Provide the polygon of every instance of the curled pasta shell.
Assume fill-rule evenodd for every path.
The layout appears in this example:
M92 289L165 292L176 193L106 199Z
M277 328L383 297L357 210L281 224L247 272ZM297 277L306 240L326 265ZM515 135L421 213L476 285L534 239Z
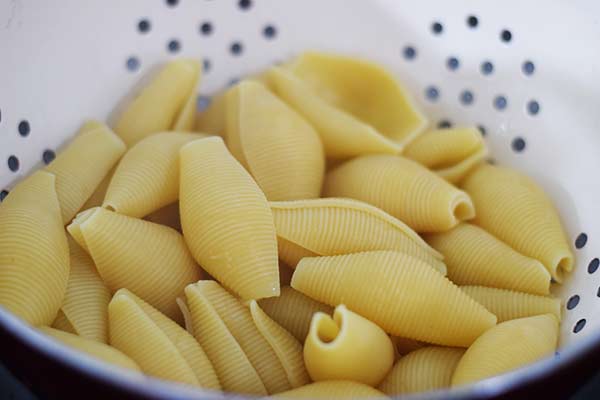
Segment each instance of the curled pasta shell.
M470 195L478 212L473 222L480 226L524 255L539 260L546 268L555 281L561 282L563 274L572 270L574 259L558 215L551 201L539 186L528 177L511 169L484 164L472 172L461 185Z
M458 285L477 285L501 288L543 295L549 293L550 281L550 274L539 261L522 255L484 230L472 224L462 223L449 231L435 234L426 235L425 239L430 245L443 254L448 271L448 278Z
M464 293L451 282L421 260L401 253L388 251L374 251L346 255L310 258L303 259L297 266L292 279L293 288L316 300L332 305L343 303L349 308L377 324L390 334L442 345L464 347L468 346L480 335L496 324L496 317Z
M381 155L367 155L350 160L331 171L326 176L323 193L324 197L349 197L369 203L399 219L418 232L434 232L445 231L455 226L461 221L475 217L475 210L469 196L424 167L413 161L399 156Z
M203 111L199 113L196 122L196 130L200 132L205 132L210 134L224 136L225 132L226 118L226 92L224 93L216 94L211 99L209 106Z
M69 251L58 198L55 189L55 176L47 172L39 171L16 185L0 205L0 305L32 325L50 325L55 318L63 300L69 276Z
M279 292L277 246L272 214L265 197L252 178L227 150L221 138L211 137L189 143L181 149L181 170L180 203L181 221L185 240L196 260L225 287L231 290L244 299L251 299L277 296Z
M269 200L289 200L319 197L323 180L325 160L321 141L316 131L299 115L260 83L253 81L243 81L227 93L227 144L233 155L252 175Z
M501 374L520 367L538 360L544 357L552 355L556 348L558 337L558 322L555 316L548 314L517 319L503 322L484 333L471 345L459 362L452 378L452 386L458 386Z
M380 399L389 399L383 393L365 384L351 381L322 381L309 384L286 392L280 393L270 398L279 399L290 398L305 399L347 399L351 398Z
M146 137L138 142L124 155L115 172L108 187L103 203L103 207L124 215L141 218L168 205L177 201L179 196L179 152L181 147L191 141L204 137L206 135L177 132L161 132Z
M174 202L157 210L154 212L145 216L144 219L151 222L158 224L167 226L181 232L181 227L179 206L179 202Z

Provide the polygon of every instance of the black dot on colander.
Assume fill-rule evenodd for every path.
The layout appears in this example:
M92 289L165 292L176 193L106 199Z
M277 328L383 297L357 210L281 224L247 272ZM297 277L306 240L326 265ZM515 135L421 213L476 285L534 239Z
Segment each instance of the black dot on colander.
M478 125L477 127L483 137L484 136L488 133L487 132L486 128L482 125Z
M0 202L1 202L8 196L9 192L6 190L1 190L0 193Z
M588 265L588 273L591 274L595 273L600 265L600 260L597 258L593 258Z
M8 167L10 171L15 172L19 170L20 163L18 158L14 155L12 155L8 157L7 162Z
M212 34L213 32L213 27L212 23L208 21L201 22L199 30L201 34L206 36Z
M526 143L524 139L520 137L516 137L518 138L514 138L511 144L512 150L518 153L519 153L524 151L526 147Z
M448 120L447 120L443 119L445 120L440 120L437 125L439 129L440 128L448 128L452 127L452 123Z
M573 333L577 333L579 332L585 327L586 323L586 319L581 319L577 321L573 328Z
M211 60L206 58L204 58L203 61L203 72L208 73L210 70L212 66Z
M535 70L535 66L533 62L528 60L522 63L522 70L525 75L530 76L534 74Z
M430 101L434 102L438 99L440 94L438 88L434 86L430 86L426 88L425 93L425 97Z
M448 69L452 70L456 70L459 68L460 64L459 60L455 57L449 57L447 60L446 64Z
M239 8L243 10L247 10L251 8L252 4L252 1L250 0L239 0L238 3Z
M439 22L437 21L431 24L431 30L434 34L438 35L442 33L444 28L443 29L443 25Z
M176 53L180 51L181 47L180 41L176 39L172 39L168 42L167 46L167 50L171 53Z
M55 152L49 149L46 149L42 154L42 159L45 165L46 164L47 165L51 163L55 158L56 157Z
M139 69L140 65L139 59L133 55L126 60L126 67L129 71L133 72Z
M417 52L415 48L411 46L405 46L403 50L403 55L406 60L412 60L416 58Z
M495 108L498 110L503 110L507 108L508 102L505 96L501 95L499 95L495 97L493 101L494 108Z
M503 42L507 43L511 42L512 38L512 34L510 30L504 29L506 30L502 30L500 34L500 38Z
M237 56L241 55L243 51L243 44L237 41L235 42L233 42L230 46L230 51L232 55Z
M238 78L233 78L228 81L227 86L230 87L236 85L238 82L239 84L240 79Z
M197 109L199 112L203 111L207 109L211 102L211 98L208 96L202 95L198 95L197 100Z
M490 61L485 61L481 63L480 69L482 74L484 75L488 75L492 74L494 70L494 66L492 62Z
M23 120L19 122L18 127L18 131L20 136L25 137L29 135L31 130L29 122L27 120Z
M467 24L470 28L475 28L478 26L479 22L477 17L473 15L469 15L466 20Z
M141 33L146 33L150 31L151 29L151 24L149 20L147 19L143 19L138 22L138 31Z
M275 26L268 24L270 25L266 25L263 29L263 36L267 39L273 39L275 38L277 34L277 30Z
M460 94L459 98L460 102L464 105L471 105L474 101L474 94L469 90L465 90Z
M569 310L571 310L575 308L579 303L580 299L580 296L578 295L572 295L568 300L566 304L566 308Z
M166 2L167 6L172 7L174 7L178 5L179 1L180 0L166 0Z
M587 234L582 232L577 237L575 241L575 245L576 249L581 249L586 245L588 238Z
M535 100L532 100L527 103L527 110L528 114L533 116L538 114L540 111L540 106L539 102Z

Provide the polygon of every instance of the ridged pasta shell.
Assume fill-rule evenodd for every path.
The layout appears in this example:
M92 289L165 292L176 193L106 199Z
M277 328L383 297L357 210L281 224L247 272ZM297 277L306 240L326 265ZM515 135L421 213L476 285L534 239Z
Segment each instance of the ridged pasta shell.
M443 254L448 272L448 278L458 285L478 285L508 289L536 294L548 294L551 280L550 274L539 261L522 255L481 228L467 223L462 223L449 231L441 233L424 235L425 240L434 248Z
M227 120L226 139L228 147L234 156L252 175L269 200L293 200L319 197L323 181L325 160L321 141L317 133L310 124L260 83L248 80L242 82L227 92Z
M480 131L476 128L452 128L428 131L419 136L404 149L403 156L418 162L437 173L441 177L452 183L457 183L474 167L482 161L488 153Z
M511 169L484 164L477 168L463 181L462 186L470 195L477 210L477 215L473 222L480 226L524 255L541 261L556 282L561 282L563 273L572 271L574 260L573 255L556 210L548 197L536 183L525 175Z
M323 193L323 197L349 197L369 203L399 219L418 232L434 232L445 231L455 226L461 221L475 217L475 210L469 196L424 167L413 161L399 156L383 155L367 155L350 160L331 171L326 176Z
M558 337L558 321L552 314L543 315L512 320L503 322L484 333L471 345L459 362L452 378L452 386L458 386L501 374L536 361L544 357L552 355L556 348Z
M178 120L183 124L187 119L177 119L188 102L190 96L195 95L195 88L200 78L201 67L198 61L181 59L167 63L162 69L129 105L125 108L115 126L115 131L129 147L150 134L168 130L177 125Z
M100 275L110 290L115 291L121 288L127 288L171 318L179 321L181 317L175 299L182 294L186 285L201 279L201 270L194 261L181 235L173 229L146 221L121 215L101 208L97 208L86 214L81 222L78 217L73 223L79 225L89 252Z
M0 305L32 325L50 325L55 318L62 304L69 276L69 252L66 234L62 221L60 205L55 188L55 176L47 172L39 171L16 185L0 205Z
M458 363L465 352L465 349L432 346L419 349L412 352L403 357L395 364L393 368L379 387L379 390L391 396L402 394L416 393L442 389L450 387L452 376Z
M310 384L285 392L270 397L276 399L292 398L303 399L357 399L361 398L368 399L389 399L383 393L365 384L351 381L323 381Z
M262 395L267 395L267 391L260 377L242 349L207 298L202 293L195 284L189 284L185 290L186 301L190 312L195 337L202 346L212 363L224 390L229 392Z
M162 225L167 226L181 232L181 224L180 217L179 202L174 202L157 210L154 212L145 216L144 220L148 221Z
M186 330L135 295L126 289L121 289L115 293L109 305L109 323L110 343L137 362L140 367L146 374L160 378L217 390L221 389L217 375L210 361L199 343Z
M442 255L428 245L417 233L400 221L381 210L366 203L349 199L326 198L320 199L269 203L273 214L277 235L318 255L336 255L375 250L397 250L424 260L430 264L437 264L445 272L445 266L441 261Z
M305 258L298 264L292 279L292 287L310 297L330 305L345 304L352 310L376 323L390 334L447 346L467 347L480 335L496 324L496 317L464 293L456 286L423 261L401 253L388 251L375 251L346 255L310 258Z
M98 126L99 122L85 125L65 149L59 152L57 157L44 169L56 176L56 191L61 208L63 223L67 224L77 213L92 195L98 186L125 152L126 147L122 140L103 124Z
M226 118L226 92L223 93L215 94L211 99L209 106L203 111L198 114L196 122L196 130L200 132L204 132L215 135L224 136L225 132Z
M71 323L62 311L63 310L59 310L57 313L56 317L53 322L52 321L51 327L65 332L70 333L77 335L77 333Z
M202 138L207 135L176 132L161 132L145 137L128 150L120 162L110 182L103 203L103 207L124 215L141 218L168 205L177 201L179 196L179 151L182 146L194 140Z
M224 286L244 299L254 299L279 295L279 281L276 237L272 214L265 197L253 179L228 151L220 137L210 137L189 143L181 149L181 170L180 203L181 221L185 240L195 258L207 272L213 276Z

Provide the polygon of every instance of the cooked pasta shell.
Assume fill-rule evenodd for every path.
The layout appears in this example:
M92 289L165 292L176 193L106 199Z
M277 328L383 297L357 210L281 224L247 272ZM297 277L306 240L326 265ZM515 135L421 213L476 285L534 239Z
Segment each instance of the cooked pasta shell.
M185 289L186 300L190 313L195 337L202 346L212 363L224 390L231 392L260 395L266 395L267 391L261 379L256 370L213 306L195 284L190 284Z
M205 132L210 134L223 136L225 132L226 118L226 92L217 94L212 97L209 105L206 109L198 114L196 122L196 130L200 132Z
M560 322L561 318L561 301L557 298L535 295L508 290L479 286L460 286L461 290L488 309L491 312L497 316L499 322L514 319L544 314L553 314Z
M141 368L146 374L160 378L217 390L221 389L217 375L209 359L199 343L183 328L163 314L126 289L120 289L113 297L108 307L110 343L137 362Z
M458 183L474 167L484 159L488 153L480 131L476 128L449 128L429 131L419 136L404 149L403 156L413 160L436 172L441 177L452 183Z
M336 255L375 250L397 250L424 260L430 264L435 264L445 271L445 265L441 262L442 256L425 242L410 228L400 221L381 210L366 203L349 199L326 198L300 201L269 202L273 213L277 235L317 255ZM296 264L290 264L293 268Z
M319 255L306 249L298 245L279 236L277 237L278 251L278 255L281 260L286 264L294 268L302 258L307 257L315 257Z
M105 125L98 126L94 124L84 126L78 134L69 144L45 169L56 176L56 190L61 208L63 223L67 224L78 212L94 192L99 185L126 150L125 143Z
M176 132L161 132L146 137L135 144L124 156L120 162L112 178L103 203L103 207L124 215L141 218L168 205L177 201L179 196L179 152L181 147L189 142L206 136L207 135Z
M261 308L267 315L293 335L299 342L304 343L309 331L311 321L313 314L319 311L328 314L333 314L333 307L319 302L288 286L281 287L281 293L279 297L274 297L260 300L259 304Z
M78 225L88 249L100 275L110 290L115 291L121 288L127 288L171 318L179 321L181 317L175 299L182 294L186 285L201 278L201 270L194 261L181 235L173 229L146 221L121 215L101 208L95 208L92 212L84 214L82 219L76 218L72 224Z
M325 163L323 149L319 136L309 123L260 83L248 80L242 82L227 93L227 121L226 138L228 147L234 156L252 175L269 200L289 200L319 197L323 180Z
M309 384L286 392L281 393L270 397L275 399L284 398L311 399L348 399L352 398L357 399L361 398L368 399L388 399L385 395L379 391L365 384L351 381L322 381Z
M264 195L252 178L227 150L221 138L210 137L189 143L181 149L181 170L180 203L181 221L185 240L196 260L224 286L244 299L264 298L279 295L277 244L272 214Z
M563 274L572 270L574 258L557 212L550 200L541 188L527 176L511 169L484 164L472 172L461 185L470 195L477 210L477 215L473 222L480 226L524 255L541 261L556 282L561 282Z
M379 390L391 396L402 394L416 393L442 389L450 387L452 376L458 363L465 352L465 349L444 347L431 346L416 350L403 357L395 364L393 368L379 387Z
M152 213L145 216L144 219L151 222L167 226L181 232L181 227L179 206L179 202L175 202L163 207Z
M539 261L522 255L484 230L472 224L463 223L446 232L426 235L425 240L434 248L443 254L448 272L448 278L458 285L477 285L501 288L543 295L549 293L551 276Z
M388 251L375 251L345 255L302 259L297 266L292 279L293 288L316 300L332 305L344 303L349 308L377 324L389 333L395 335L442 345L466 347L470 345L477 337L496 323L496 317L464 293L460 289L422 260L401 253Z
M85 353L93 357L114 365L134 371L141 372L140 367L130 358L117 349L104 343L81 337L74 334L55 329L48 327L40 327L39 330L43 333L68 346Z
M55 176L47 172L39 171L16 185L0 205L0 305L32 325L50 325L55 318L63 300L69 276L69 252L66 234L62 221L60 205L55 188Z
M413 161L399 156L383 155L367 155L350 160L326 174L323 197L349 197L369 203L399 219L418 232L434 232L445 231L455 226L461 221L475 217L475 210L469 196L424 167Z
M200 78L201 70L200 64L194 60L181 59L169 62L124 110L116 123L115 131L129 147L150 134L168 130L175 126L184 127L189 117L178 118L188 102L190 97L195 94L195 88Z
M391 336L392 343L394 344L394 347L397 354L397 358L413 351L427 346L427 344L413 339L409 339L397 336Z
M322 141L326 157L336 159L353 157L361 154L376 153L398 154L402 149L401 145L387 138L371 126L344 110L320 97L309 85L291 72L274 66L270 71L268 75L270 86L275 93L305 118L318 132Z
M65 332L70 333L77 335L77 333L75 329L71 323L62 311L63 310L59 310L54 321L52 322L51 327Z
M290 333L274 321L263 311L255 300L250 301L250 309L252 317L256 326L266 340L271 346L278 358L287 376L288 381L292 388L300 387L309 383L310 379L304 365L302 344Z
M546 314L537 316L517 319L503 322L484 333L471 345L459 362L452 378L452 386L458 386L501 374L536 361L544 357L552 355L556 348L558 337L558 321L554 315Z

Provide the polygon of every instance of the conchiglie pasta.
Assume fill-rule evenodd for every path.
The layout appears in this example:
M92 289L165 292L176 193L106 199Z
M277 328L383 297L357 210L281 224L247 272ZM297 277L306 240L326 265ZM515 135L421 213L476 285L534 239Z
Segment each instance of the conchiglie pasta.
M137 362L145 374L156 377L217 390L221 389L215 370L199 343L183 328L126 289L121 289L115 293L109 305L110 335L110 343Z
M399 156L383 155L367 155L350 160L331 171L326 176L323 193L324 197L349 197L372 204L402 221L418 232L436 232L445 231L455 226L461 221L475 217L475 210L469 196L424 167L413 161Z
M179 202L175 202L163 207L152 213L145 216L144 219L151 222L158 224L167 226L181 232L181 226L179 206Z
M380 390L390 396L422 392L442 389L450 387L452 376L458 363L465 352L465 349L444 347L438 347L432 346L419 349L412 352L403 357L395 364L393 368L379 387Z
M320 138L310 124L260 83L253 81L243 81L227 93L227 121L226 138L228 147L237 160L250 172L269 200L289 200L319 197L323 180L325 159Z
M450 128L429 131L419 136L404 149L403 156L418 162L435 172L440 176L452 183L459 182L471 169L482 161L488 152L479 130L475 128Z
M270 397L276 399L292 398L303 399L347 399L351 398L378 399L388 399L383 393L365 384L349 381L337 380L339 381L323 381L313 383L285 392Z
M55 318L63 300L69 276L69 252L66 234L62 221L60 205L55 188L55 175L42 171L38 171L15 187L0 205L0 305L32 325L50 325Z
M464 293L450 281L421 260L398 252L375 251L345 255L325 257L305 258L297 265L292 281L293 288L316 300L332 305L343 303L349 308L377 324L390 334L447 346L467 347L480 335L496 324L496 317Z
M558 322L555 316L548 314L538 316L523 318L502 322L479 337L469 348L459 362L452 378L452 386L458 386L501 374L526 365L553 354L556 348L558 337Z
M125 109L120 116L115 126L115 131L129 147L150 134L168 130L175 126L190 129L186 126L189 122L189 116L184 115L179 119L182 111L188 102L189 98L195 94L195 88L200 78L201 68L197 61L184 59L169 62Z
M226 118L226 91L225 93L215 94L210 100L209 106L204 110L198 114L196 122L196 130L200 132L205 132L214 135L224 136L225 132Z
M79 133L69 144L45 169L56 176L56 190L61 208L63 223L66 224L73 218L94 192L99 185L126 150L124 142L106 126L93 124L94 125L85 125Z
M216 136L191 142L181 149L181 170L180 203L181 221L185 240L196 260L225 287L231 290L244 299L271 297L279 295L277 244L272 214L265 197L252 178L227 150L222 140Z
M484 164L472 172L461 185L470 195L478 212L473 222L491 233L524 255L538 260L542 262L554 280L561 283L563 274L572 270L574 261L573 256L559 217L551 201L539 186L528 177L512 169Z
M95 208L88 209L78 213L76 217L66 228L72 239L82 248L89 254L89 250L86 243L81 230L81 222L84 221L96 211L97 207L93 207Z
M176 132L161 132L144 138L138 142L124 155L115 172L108 187L103 203L103 207L131 217L143 217L161 208L177 201L179 196L179 152L181 147L191 141L204 137L206 135Z
M449 231L425 236L425 240L434 248L444 255L444 261L447 267L449 279L460 285L477 285L501 288L543 295L549 293L551 276L539 261L522 255L484 230L472 224L462 223Z

